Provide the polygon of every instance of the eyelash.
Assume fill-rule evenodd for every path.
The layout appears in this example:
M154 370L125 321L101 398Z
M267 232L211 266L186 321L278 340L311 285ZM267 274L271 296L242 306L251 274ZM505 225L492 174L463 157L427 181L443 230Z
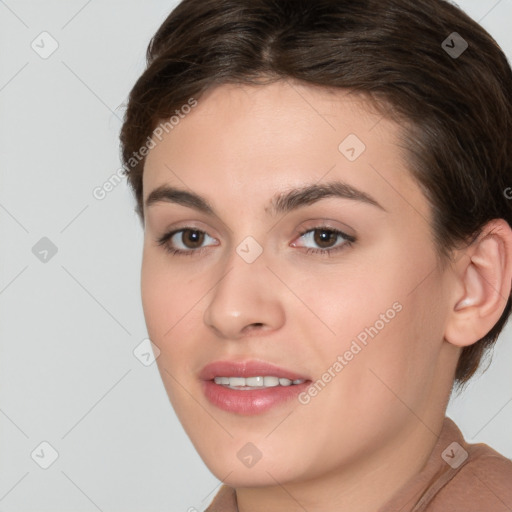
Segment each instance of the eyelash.
M303 237L305 234L316 231L325 231L344 238L344 243L338 246L328 249L319 249L307 248L306 253L309 254L319 254L328 257L337 252L343 249L347 246L350 246L358 240L354 237L336 229L325 226L317 226L319 227L310 228L300 233L299 238ZM204 234L207 233L192 227L183 227L181 229L169 232L165 234L157 240L158 245L163 247L165 251L175 256L198 256L208 249L206 247L195 249L183 250L170 247L167 243L175 234L189 230Z

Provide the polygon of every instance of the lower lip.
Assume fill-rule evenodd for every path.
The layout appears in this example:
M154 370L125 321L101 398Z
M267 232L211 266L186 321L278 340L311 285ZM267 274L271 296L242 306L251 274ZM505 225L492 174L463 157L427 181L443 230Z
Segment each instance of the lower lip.
M203 381L203 390L206 397L212 404L226 411L246 415L255 415L265 412L274 407L289 401L305 390L310 384L309 380L301 384L286 386L277 386L260 389L248 390L234 390L217 384L212 380L207 381Z

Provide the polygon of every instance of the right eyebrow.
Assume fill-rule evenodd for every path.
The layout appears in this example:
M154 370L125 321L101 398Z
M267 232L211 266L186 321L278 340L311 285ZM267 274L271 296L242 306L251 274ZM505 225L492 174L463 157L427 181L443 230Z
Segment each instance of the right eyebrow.
M149 195L145 202L146 208L156 203L163 202L169 202L179 204L183 206L195 209L209 215L215 215L213 207L209 204L207 200L196 194L166 185L162 185L153 190Z

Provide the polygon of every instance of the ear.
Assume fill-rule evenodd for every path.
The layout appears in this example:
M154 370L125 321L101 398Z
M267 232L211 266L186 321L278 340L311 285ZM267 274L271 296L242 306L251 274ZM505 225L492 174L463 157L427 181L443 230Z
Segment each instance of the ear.
M512 231L505 219L494 219L485 226L479 238L468 247L463 250L455 266L456 278L459 285L451 303L452 307L445 331L445 340L459 347L469 346L481 339L491 330L502 315L511 292L512 280Z

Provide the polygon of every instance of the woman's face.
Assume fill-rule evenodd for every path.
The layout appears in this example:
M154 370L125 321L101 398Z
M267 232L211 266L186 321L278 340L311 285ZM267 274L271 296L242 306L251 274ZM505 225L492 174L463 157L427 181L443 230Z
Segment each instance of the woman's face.
M434 440L431 431L443 412L458 351L442 339L448 315L449 273L439 270L429 225L431 214L427 201L410 175L398 144L398 126L367 109L368 105L342 91L332 93L302 85L280 82L262 87L223 85L210 91L150 150L143 175L145 234L142 273L142 300L149 336L161 352L157 362L167 393L185 430L208 467L219 478L234 486L272 485L316 477L350 467L354 477L363 462L392 466L414 435Z

